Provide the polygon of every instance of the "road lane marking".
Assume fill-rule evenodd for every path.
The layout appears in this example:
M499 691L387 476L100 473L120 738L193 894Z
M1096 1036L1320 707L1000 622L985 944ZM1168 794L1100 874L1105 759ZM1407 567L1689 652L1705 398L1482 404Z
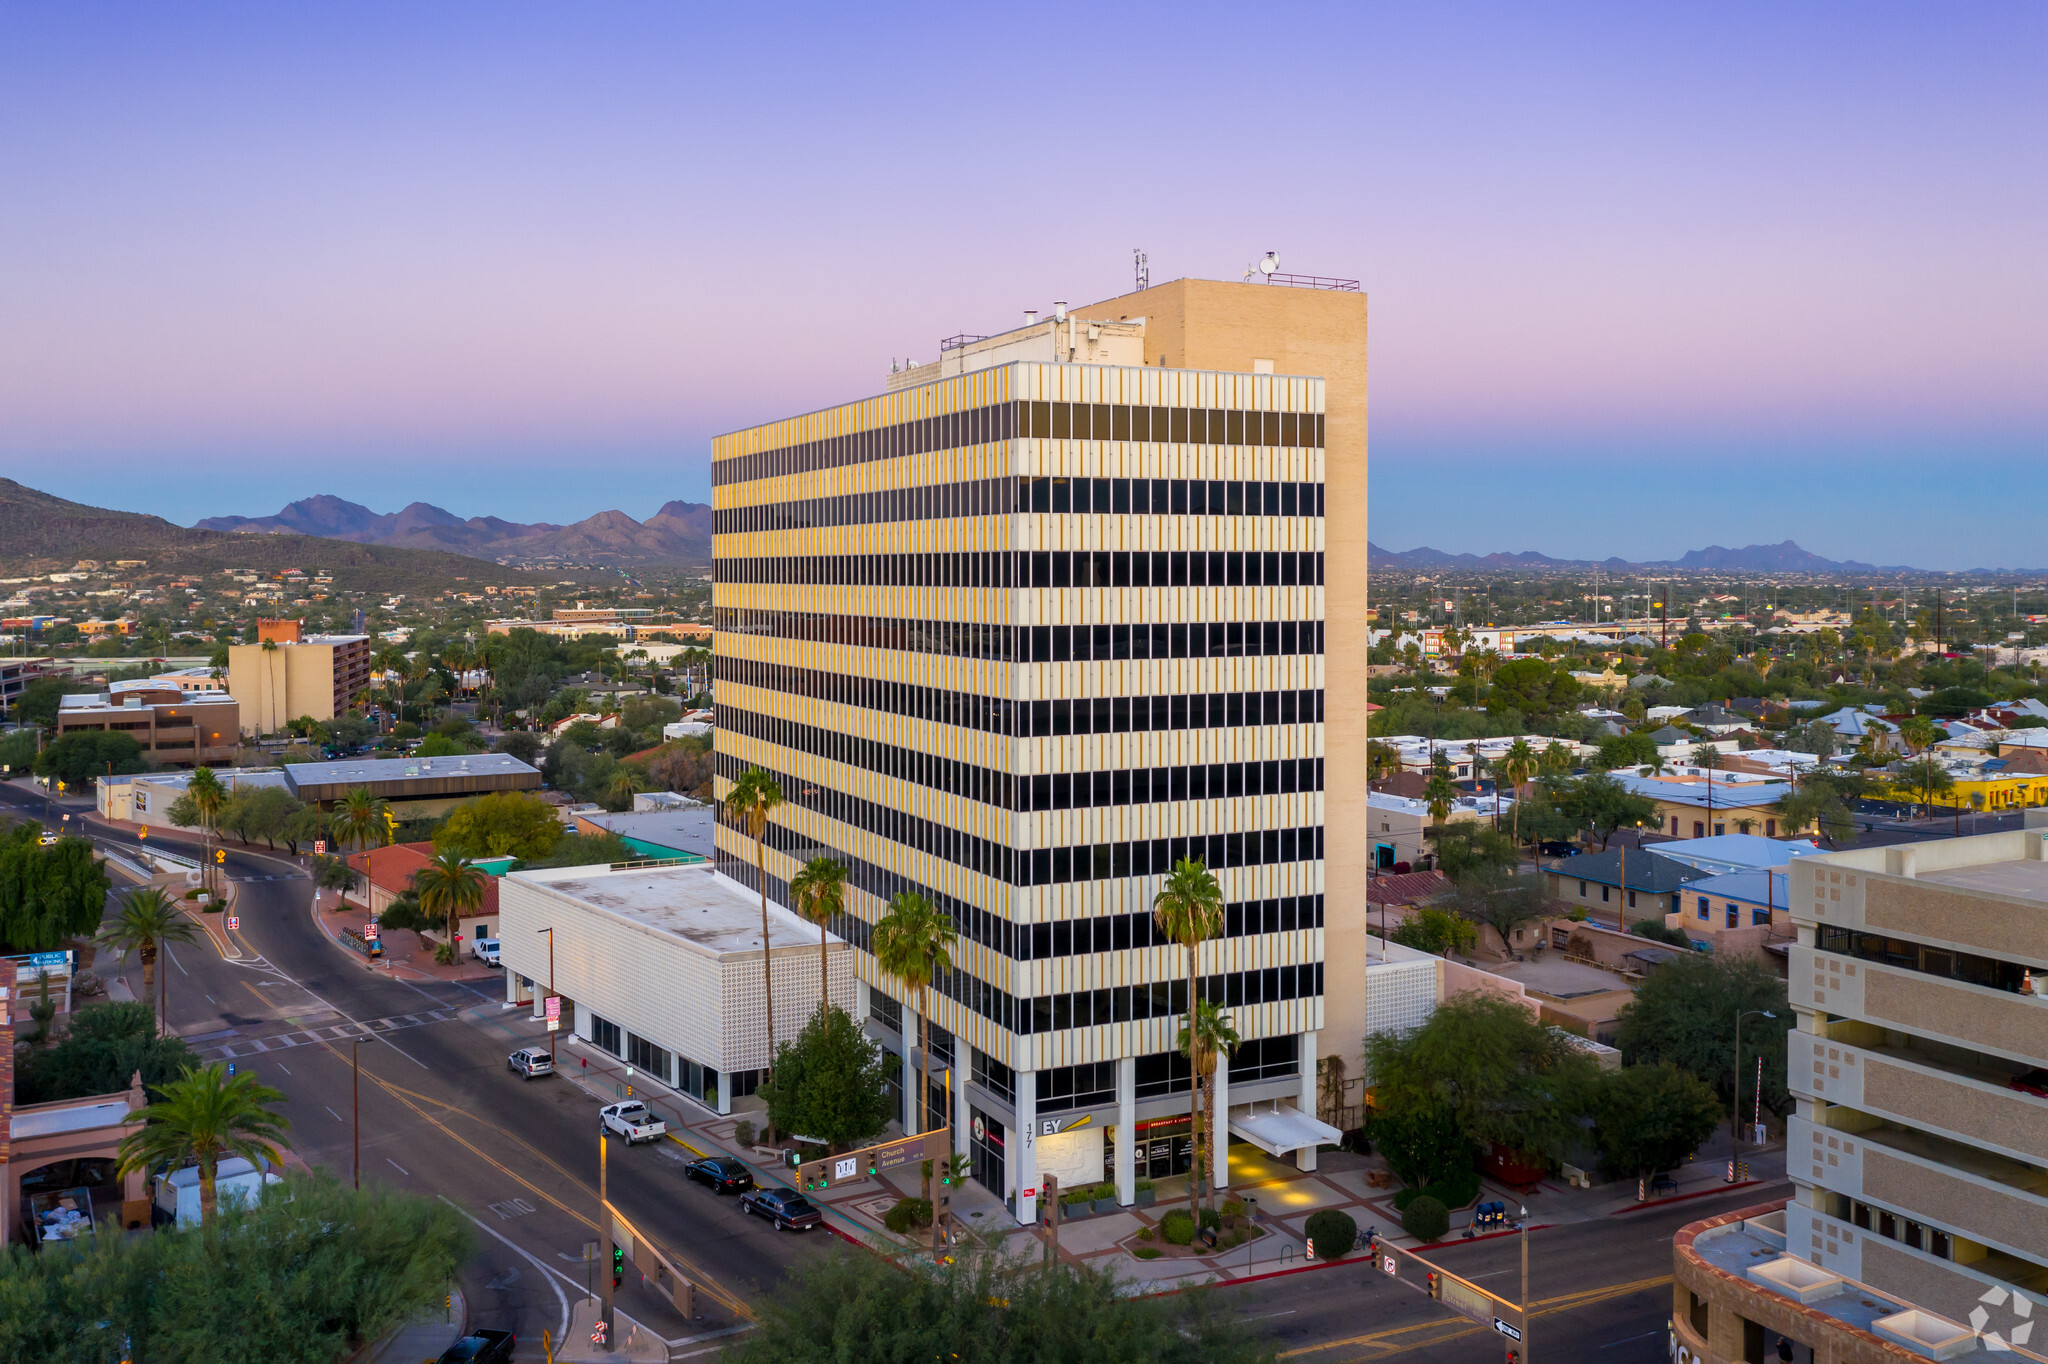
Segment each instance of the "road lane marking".
M542 1271L542 1275L554 1289L560 1309L558 1321L558 1338L566 1338L569 1329L570 1315L568 1300L555 1276L548 1273L548 1266L444 1195L437 1195L440 1199L466 1216L479 1228Z
M1424 1331L1454 1326L1463 1328L1437 1339L1447 1340L1486 1329L1461 1318L1420 1322L1373 1333L1304 1346L1282 1352L1280 1358L1292 1358L1348 1346L1362 1346L1406 1349L1414 1347L1415 1342L1394 1346L1388 1343L1398 1337ZM1531 1315L1549 1315L1669 1285L1672 1277L1666 1275L1600 1287L1540 1300L1531 1304Z
M329 1106L323 1105L330 1114L339 1123L347 1121L343 1119Z
M1599 1347L1603 1350L1665 1334L1664 1328L1660 1328L1608 1343Z
M405 1177L410 1178L410 1173L390 1158L386 1157L387 1163L389 1163Z

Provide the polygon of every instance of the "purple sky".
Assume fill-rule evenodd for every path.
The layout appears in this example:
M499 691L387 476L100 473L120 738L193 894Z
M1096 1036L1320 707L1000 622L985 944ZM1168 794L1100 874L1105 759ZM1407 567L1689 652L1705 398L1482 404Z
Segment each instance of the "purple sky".
M1234 276L1269 247L1294 271L1362 277L1372 297L1374 539L1383 546L1661 557L1704 544L1794 539L1823 554L1941 567L2048 562L2040 510L2048 501L2048 9L1993 1L1966 5L1410 5L876 9L350 5L17 5L0 14L0 472L69 497L191 520L330 491L387 511L420 498L461 513L562 521L707 495L710 435L877 390L893 356L930 359L941 335L998 330L1059 296L1080 302L1128 288L1132 247L1150 251L1154 278Z

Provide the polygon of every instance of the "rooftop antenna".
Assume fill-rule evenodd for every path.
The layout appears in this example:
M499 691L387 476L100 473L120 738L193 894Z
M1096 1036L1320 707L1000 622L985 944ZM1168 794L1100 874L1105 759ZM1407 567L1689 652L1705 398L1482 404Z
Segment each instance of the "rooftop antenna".
M1134 282L1136 291L1142 291L1149 288L1149 255L1142 250L1134 247Z
M1276 251L1269 250L1257 264L1257 269L1270 283L1271 277L1279 270L1279 260Z

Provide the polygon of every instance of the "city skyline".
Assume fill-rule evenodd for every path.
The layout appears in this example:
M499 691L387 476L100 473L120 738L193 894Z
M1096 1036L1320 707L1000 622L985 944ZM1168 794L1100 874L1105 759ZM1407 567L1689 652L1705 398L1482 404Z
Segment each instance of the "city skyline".
M1031 308L1127 290L1133 246L1149 251L1152 279L1233 278L1269 248L1285 270L1360 278L1373 309L1377 543L1651 560L1701 545L1796 541L1828 557L1949 569L2034 563L2027 523L1985 513L2048 490L2048 345L2042 337L2042 94L2029 77L2045 21L2018 5L1936 16L1903 7L1650 16L1579 6L1535 16L1475 5L1411 16L1305 8L1272 19L1275 59L1238 71L1240 18L1215 11L1091 20L1091 42L1142 51L1216 95L1167 128L1149 128L1126 79L1054 76L1072 45L1058 24L1014 36L980 15L865 27L825 11L784 22L620 12L605 29L477 11L175 18L137 9L17 16L1 69L0 165L23 192L0 221L0 247L15 268L0 353L0 467L33 487L192 521L330 492L388 511L421 499L467 515L567 522L615 507L643 518L669 498L709 501L709 441L768 417L880 392L891 360L931 360L940 335L1004 330ZM1052 125L1130 129L1105 141L1100 186L1074 180L1060 139L1013 138L1035 115L966 116L990 89L1060 89ZM1594 498L1623 489L1656 517L1589 516ZM823 186L844 206L827 225L805 210ZM935 155L958 169L913 183L907 168Z

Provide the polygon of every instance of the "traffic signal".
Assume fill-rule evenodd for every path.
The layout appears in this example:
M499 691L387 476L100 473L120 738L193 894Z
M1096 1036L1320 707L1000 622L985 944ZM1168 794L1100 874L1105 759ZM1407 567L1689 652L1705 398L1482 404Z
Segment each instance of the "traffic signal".
M613 1287L616 1289L622 1285L625 1262L624 1248L615 1246L612 1253L612 1267Z
M1427 1289L1429 1297L1436 1300L1440 1295L1440 1287L1438 1273L1430 1272L1427 1276Z

